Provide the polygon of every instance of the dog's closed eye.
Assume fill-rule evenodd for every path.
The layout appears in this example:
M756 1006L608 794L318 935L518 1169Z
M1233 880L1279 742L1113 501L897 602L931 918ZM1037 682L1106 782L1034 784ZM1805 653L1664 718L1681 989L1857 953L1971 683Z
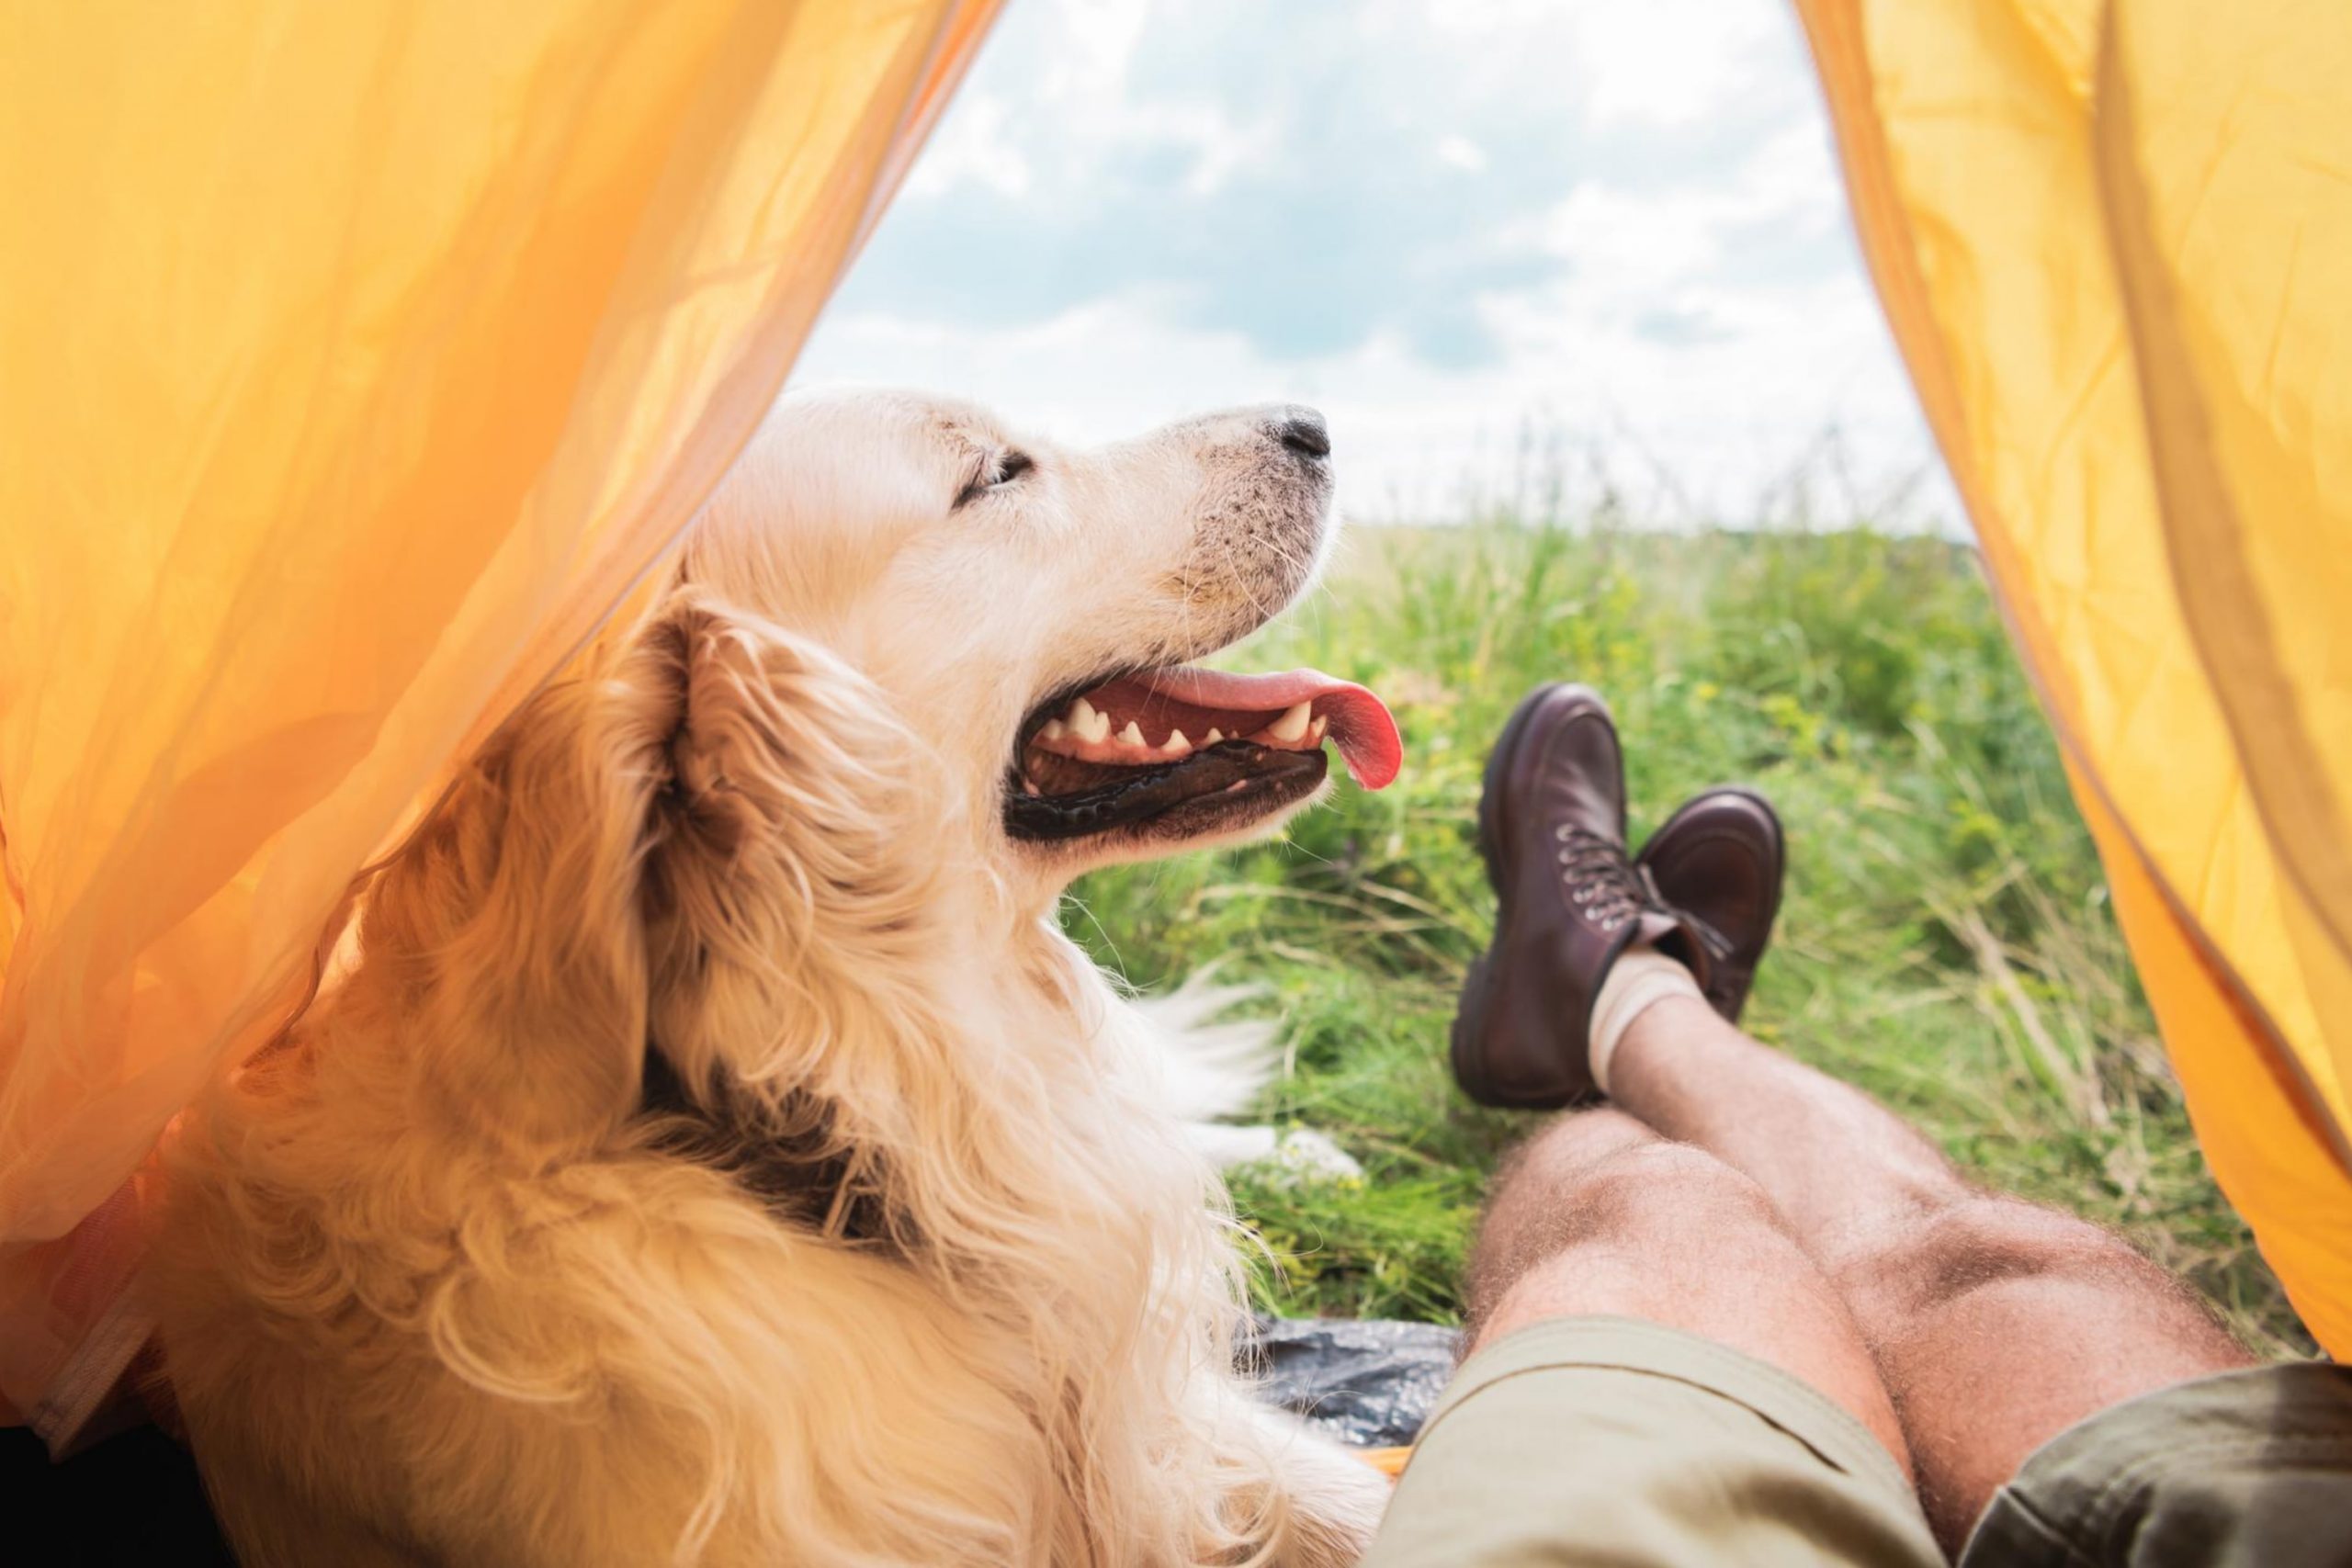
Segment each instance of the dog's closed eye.
M983 463L956 498L951 510L959 509L989 491L1014 481L1035 468L1035 460L1025 454L1015 450L1008 450Z

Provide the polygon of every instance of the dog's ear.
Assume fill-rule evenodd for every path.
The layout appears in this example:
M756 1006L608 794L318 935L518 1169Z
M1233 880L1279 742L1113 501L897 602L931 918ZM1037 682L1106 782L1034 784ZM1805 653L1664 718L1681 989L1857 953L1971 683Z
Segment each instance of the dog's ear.
M919 967L933 919L937 803L926 813L917 789L917 744L876 686L822 646L688 591L674 600L650 630L648 649L671 663L685 690L684 718L669 749L675 784L656 807L661 828L651 842L643 879L650 995L650 1035L690 1094L708 1104L724 1089L779 1107L814 1075L850 1026L844 1011L887 1000L895 975Z
M431 1102L434 1122L467 1127L493 1142L526 1151L555 1150L599 1138L634 1107L641 1083L647 996L639 876L648 826L673 782L669 748L683 717L683 688L673 672L632 640L588 660L585 671L537 693L497 731L370 889L364 912L361 976L409 1045L412 1090Z
M707 1100L723 1082L780 1103L840 1032L860 974L904 966L924 943L933 863L913 788L915 744L870 682L820 646L693 589L680 590L589 661L586 672L540 693L503 728L368 895L362 976L412 1041L413 1066L438 1115L514 1147L546 1151L599 1140L638 1108L648 1043L657 1044L689 1091Z

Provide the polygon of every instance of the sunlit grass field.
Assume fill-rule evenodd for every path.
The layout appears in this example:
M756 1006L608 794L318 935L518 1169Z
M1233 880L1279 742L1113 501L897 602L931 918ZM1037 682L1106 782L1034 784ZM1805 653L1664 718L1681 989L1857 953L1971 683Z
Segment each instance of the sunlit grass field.
M2110 1224L2191 1281L2256 1350L2309 1352L2309 1343L2198 1156L2057 758L1971 555L1947 542L1855 532L1663 535L1488 525L1355 531L1320 591L1227 661L1251 670L1308 664L1374 687L1394 707L1408 741L1404 775L1379 795L1346 785L1275 843L1097 874L1078 886L1064 917L1070 933L1140 988L1163 988L1203 966L1268 987L1257 1008L1283 1020L1286 1066L1263 1111L1334 1135L1368 1170L1361 1189L1304 1189L1244 1175L1236 1200L1279 1260L1259 1277L1264 1303L1280 1313L1447 1319L1486 1177L1530 1119L1475 1108L1452 1087L1442 1055L1454 992L1492 918L1472 829L1485 750L1517 698L1542 679L1581 679L1610 697L1626 744L1635 841L1689 795L1714 782L1750 783L1773 797L1792 834L1790 892L1747 1020L1756 1035L1881 1095L1987 1181Z

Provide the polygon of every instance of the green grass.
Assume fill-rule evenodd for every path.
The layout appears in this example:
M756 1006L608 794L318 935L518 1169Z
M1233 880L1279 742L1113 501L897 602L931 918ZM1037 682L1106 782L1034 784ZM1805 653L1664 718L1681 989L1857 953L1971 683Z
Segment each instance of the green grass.
M1636 841L1686 795L1718 781L1758 784L1774 798L1792 836L1789 895L1747 1017L1753 1033L1879 1095L1989 1183L2109 1224L2195 1285L2249 1344L2269 1354L2311 1347L2199 1156L2050 739L1970 554L1943 542L1849 532L1665 536L1488 526L1355 532L1324 590L1233 656L1238 668L1311 664L1381 691L1406 732L1406 773L1378 795L1341 785L1333 804L1297 818L1279 842L1094 874L1074 890L1065 923L1106 965L1145 988L1171 985L1201 966L1266 985L1284 1023L1286 1066L1264 1111L1330 1133L1368 1168L1362 1189L1300 1190L1242 1177L1236 1199L1275 1255L1257 1281L1265 1303L1282 1313L1452 1319L1459 1270L1488 1173L1531 1120L1475 1108L1451 1085L1442 1053L1454 992L1492 918L1472 828L1484 753L1512 705L1539 680L1577 678L1609 695L1626 745Z

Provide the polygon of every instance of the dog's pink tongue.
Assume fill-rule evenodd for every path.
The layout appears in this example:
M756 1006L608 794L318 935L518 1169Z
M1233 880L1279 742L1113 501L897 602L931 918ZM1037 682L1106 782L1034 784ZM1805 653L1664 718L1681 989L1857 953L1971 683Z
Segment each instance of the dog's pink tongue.
M1315 715L1329 719L1329 733L1359 786L1379 791L1394 780L1402 765L1403 745L1394 717L1380 698L1367 688L1309 670L1245 675L1175 665L1136 675L1136 682L1174 702L1206 709L1281 712L1301 702L1311 702Z

